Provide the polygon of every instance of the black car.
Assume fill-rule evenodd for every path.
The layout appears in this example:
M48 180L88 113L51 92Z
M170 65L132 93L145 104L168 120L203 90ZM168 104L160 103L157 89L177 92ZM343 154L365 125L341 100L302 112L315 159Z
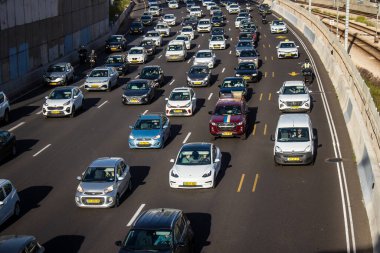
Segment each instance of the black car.
M259 73L257 69L257 66L252 62L242 62L237 65L239 66L235 68L235 76L238 77L243 77L244 80L248 82L257 82L259 77Z
M211 23L213 27L219 27L224 25L224 22L222 17L214 16L211 19Z
M267 4L260 4L258 8L260 14L271 14L272 12L270 6Z
M190 26L194 29L196 29L198 24L198 20L197 17L193 16L188 16L184 18L182 22L182 26Z
M223 19L224 21L225 19L225 17L222 11L214 11L212 15L212 17L219 17Z
M193 246L194 234L189 221L186 216L181 210L164 208L158 209L151 209L144 212L140 215L133 224L131 229L123 241L118 241L114 243L121 248L119 253L146 252L184 253L188 253L192 252Z
M188 86L197 87L206 86L210 85L211 73L210 69L205 65L193 65L190 69L187 74L187 82Z
M133 21L130 25L129 29L129 33L132 34L142 34L143 32L143 23L140 21Z
M108 52L125 51L127 47L127 42L126 38L122 35L111 35L106 41L105 49L107 53Z
M126 105L127 104L146 104L150 103L155 96L155 88L152 81L151 80L143 79L134 79L136 80L132 80L127 83L126 87L123 88L124 91L122 97L122 103Z
M216 35L221 35L225 36L225 33L224 28L218 27L213 27L211 30L211 36Z
M34 253L41 253L45 252L45 249L39 244L34 236L24 235L3 235L5 236L0 236L0 252L9 253L23 253L27 252Z
M144 47L146 49L147 55L154 55L156 52L156 46L154 41L149 39L144 39L140 42L139 46Z
M118 71L119 75L126 75L128 70L128 63L126 54L122 53L115 53L110 55L109 55L106 61L105 66L108 67L113 67Z
M8 131L2 130L0 130L0 161L1 161L10 156L15 156L16 154L16 138L14 134Z
M142 15L141 17L141 21L144 26L147 26L152 25L153 21L153 16L151 15Z
M153 65L155 66L144 66L139 75L140 80L141 79L145 79L153 81L153 86L157 87L161 87L163 84L164 80L164 76L163 71L161 67L157 65Z

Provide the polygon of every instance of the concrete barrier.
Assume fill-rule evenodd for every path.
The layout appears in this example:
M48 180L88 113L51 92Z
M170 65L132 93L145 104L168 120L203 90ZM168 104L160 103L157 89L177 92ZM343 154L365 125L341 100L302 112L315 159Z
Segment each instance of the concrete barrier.
M293 24L297 29L303 33L320 57L328 72L336 91L340 105L344 115L356 160L364 201L369 221L373 245L375 252L380 252L378 238L380 238L380 196L380 185L374 183L380 179L379 161L380 157L380 117L369 90L355 66L341 44L333 34L329 32L327 27L315 16L310 14L304 9L287 0L278 0L272 4L272 9Z

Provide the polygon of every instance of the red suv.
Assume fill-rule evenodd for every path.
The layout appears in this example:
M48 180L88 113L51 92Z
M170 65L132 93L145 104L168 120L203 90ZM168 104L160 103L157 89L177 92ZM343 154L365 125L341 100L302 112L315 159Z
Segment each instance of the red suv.
M246 103L244 99L228 98L220 98L215 107L214 111L210 111L209 114L212 115L209 124L209 128L210 132L215 138L220 137L233 137L238 136L242 139L246 139L246 134L248 114L248 108Z

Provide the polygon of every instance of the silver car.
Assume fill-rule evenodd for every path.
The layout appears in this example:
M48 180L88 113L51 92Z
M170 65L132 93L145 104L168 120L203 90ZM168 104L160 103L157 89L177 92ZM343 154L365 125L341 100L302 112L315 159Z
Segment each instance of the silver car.
M82 174L82 176L76 177L80 182L77 188L75 198L75 202L78 207L101 208L115 207L119 206L121 197L128 191L132 191L132 183L130 170L129 166L125 163L124 159L119 157L107 157L103 158L99 158L92 162L86 170Z
M255 47L253 42L251 41L238 41L238 43L237 43L235 48L236 52L236 56L239 56L241 51L246 50L255 50Z
M209 41L209 49L225 49L226 47L226 40L224 36L225 35L212 35Z
M7 97L4 92L0 92L0 120L4 123L8 123L10 119L10 106L9 101Z
M140 63L143 64L147 61L148 57L148 55L146 49L143 47L132 47L128 52L127 61L131 64L136 64Z
M62 63L57 63L49 66L47 70L43 76L44 82L49 85L66 85L74 80L74 68L70 63L64 62L60 62Z
M20 214L20 200L16 189L9 180L4 179L0 179L0 225L4 223L6 221L13 216L18 217Z
M113 88L111 87L116 87L118 83L119 75L116 69L112 67L98 67L94 69L93 69L89 75L88 74L84 84L84 88L88 91L95 90L105 90L109 91Z
M162 36L170 36L170 30L171 30L169 26L166 22L158 22L156 26L155 27L155 31L156 31Z
M214 68L214 67L216 63L216 57L215 53L211 50L199 50L195 55L193 65L205 65L209 67L210 68Z
M161 46L162 44L162 37L161 37L159 32L155 31L148 31L144 36L144 41L145 39L149 39L153 41L154 41L155 45L157 46Z
M211 25L212 27L210 19L201 19L198 21L197 30L199 32L210 32L211 30Z
M278 102L279 110L282 112L303 112L311 110L311 102L312 102L310 94L311 92L305 85L304 81L285 81L280 89L277 93L279 94Z

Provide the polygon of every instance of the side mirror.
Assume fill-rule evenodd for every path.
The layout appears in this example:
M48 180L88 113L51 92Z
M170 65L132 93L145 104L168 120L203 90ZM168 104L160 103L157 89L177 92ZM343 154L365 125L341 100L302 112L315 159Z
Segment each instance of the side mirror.
M317 138L314 134L312 138L314 141L317 140Z
M275 93L280 94L280 90L279 90Z
M174 163L174 159L170 159L170 162L173 163Z
M217 157L214 161L214 163L216 163L220 162L220 159L218 158Z
M194 101L197 99L194 97L191 99Z
M314 91L308 90L309 93L312 93Z
M208 113L209 115L213 115L211 114L214 112L210 111Z
M169 125L163 125L163 129L166 129L168 126Z
M276 46L276 50L277 49L280 47Z
M73 97L74 99L78 98L78 95L74 95Z
M299 48L299 46L296 47Z
M135 127L130 125L129 128L132 129Z
M78 176L75 178L79 181L81 181L81 177L79 176Z
M271 134L270 139L271 141L275 141L275 138L273 134Z
M0 201L0 206L3 206L4 202L2 201Z
M120 181L124 180L124 177L119 177L118 175L117 180Z
M122 241L116 241L115 244L116 246L121 247L122 245Z
M86 74L86 77L89 77L89 74Z

